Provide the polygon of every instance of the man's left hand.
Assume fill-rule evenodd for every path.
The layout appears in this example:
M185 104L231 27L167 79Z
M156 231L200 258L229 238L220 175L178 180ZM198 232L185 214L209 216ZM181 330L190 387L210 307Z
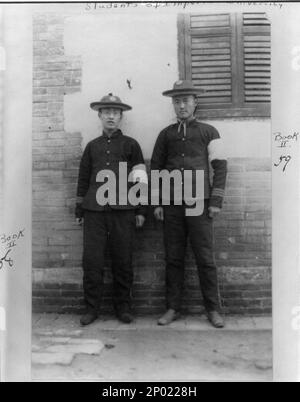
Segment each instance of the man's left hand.
M212 218L216 218L219 214L221 210L220 208L212 206L211 206L208 208L209 212L209 217Z
M136 228L142 228L145 222L145 217L142 215L136 215Z

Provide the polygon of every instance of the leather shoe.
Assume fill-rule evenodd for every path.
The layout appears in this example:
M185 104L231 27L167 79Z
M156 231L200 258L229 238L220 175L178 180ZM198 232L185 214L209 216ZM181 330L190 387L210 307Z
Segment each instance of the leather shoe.
M125 303L121 305L119 305L116 309L116 314L118 319L122 322L126 324L130 324L134 319L134 318L131 311L130 305L126 303Z
M211 312L207 312L207 315L208 319L212 325L216 328L223 328L225 325L224 321L221 315L216 311L209 311Z
M168 325L174 321L175 321L180 318L181 314L172 309L169 309L158 321L158 325L163 326Z
M84 326L88 325L95 321L98 317L98 316L96 312L91 311L89 312L88 312L81 317L80 322L81 325Z
M120 321L126 324L128 324L132 323L134 319L132 315L129 311L125 311L121 312L118 312L117 316Z

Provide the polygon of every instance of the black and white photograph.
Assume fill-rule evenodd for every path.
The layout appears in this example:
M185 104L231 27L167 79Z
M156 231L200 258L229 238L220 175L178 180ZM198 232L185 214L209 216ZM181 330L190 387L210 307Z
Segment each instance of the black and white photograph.
M299 7L285 2L238 3L126 2L1 4L0 85L1 89L0 188L1 215L0 240L0 337L1 381L112 383L103 389L102 396L139 398L138 390L129 383L150 383L143 396L200 396L198 388L184 383L213 382L266 382L299 380L300 281L299 276L299 196L298 151L297 103L291 96L299 93L300 48L296 41ZM122 392L114 385L124 382ZM290 25L281 21L290 17Z

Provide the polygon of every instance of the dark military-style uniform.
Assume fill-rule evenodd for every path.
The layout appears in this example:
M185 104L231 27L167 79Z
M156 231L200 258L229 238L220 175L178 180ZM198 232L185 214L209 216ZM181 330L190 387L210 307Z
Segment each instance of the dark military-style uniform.
M160 133L156 142L151 161L151 170L161 170L165 169L169 171L179 170L183 173L187 170L204 170L204 210L201 216L185 216L187 205L176 205L164 206L164 236L166 256L167 309L180 310L184 281L184 261L187 242L187 237L189 237L196 260L206 311L218 311L220 306L218 292L217 270L213 252L213 231L212 220L209 216L208 207L213 206L221 208L224 194L227 169L227 163L224 157L219 134L217 130L211 126L193 119L189 121L182 121L167 127ZM212 167L214 174L211 185L210 179L210 171ZM184 174L181 180L184 186Z
M80 165L77 194L78 198L77 217L84 217L84 243L83 266L84 275L83 282L85 302L88 308L95 311L99 309L103 288L103 270L105 262L105 251L109 241L112 260L112 269L114 281L114 306L117 313L130 305L133 278L132 259L133 242L135 231L135 218L136 214L146 215L145 207L136 207L129 204L121 205L120 199L120 189L118 185L120 162L127 162L127 172L122 172L127 179L129 173L135 170L144 168L144 158L140 147L136 140L122 134L121 130L118 130L109 137L105 134L91 141L85 148ZM105 183L109 172L103 181L97 181L97 173L108 169L115 174L117 185L116 204L99 205L96 199L97 190Z

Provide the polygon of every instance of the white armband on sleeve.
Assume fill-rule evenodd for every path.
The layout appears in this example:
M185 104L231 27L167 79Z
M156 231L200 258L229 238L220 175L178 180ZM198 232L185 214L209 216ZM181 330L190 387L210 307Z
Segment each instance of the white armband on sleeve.
M132 171L130 175L131 181L135 183L138 182L143 183L148 185L148 176L146 171L146 167L144 164L140 164L135 166L134 166Z
M216 138L218 139L211 140L208 146L208 154L209 162L210 162L217 159L218 160L225 160L227 159L225 154L224 143L222 139L220 138Z

